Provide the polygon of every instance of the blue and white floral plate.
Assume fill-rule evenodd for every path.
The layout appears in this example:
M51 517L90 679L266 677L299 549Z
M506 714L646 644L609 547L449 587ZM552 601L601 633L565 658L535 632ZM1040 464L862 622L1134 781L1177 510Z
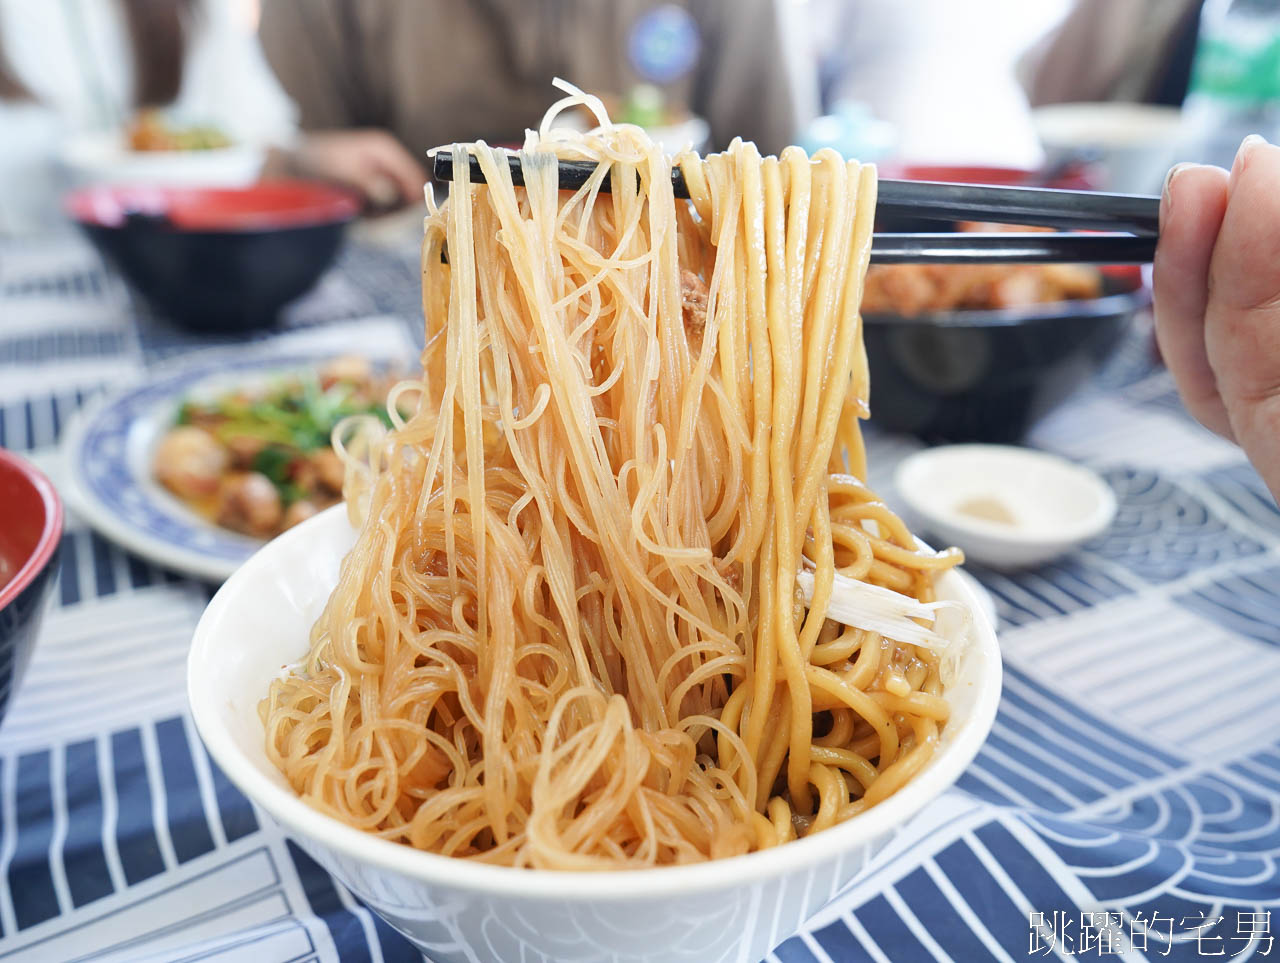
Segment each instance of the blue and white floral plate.
M250 359L229 352L206 356L199 361L160 369L145 382L113 394L78 414L67 428L62 446L64 493L76 514L99 532L134 553L164 567L210 581L221 582L261 546L263 541L222 528L196 513L154 480L151 468L157 443L173 422L179 403L189 397L212 397L241 386L272 382L287 374L314 369L337 354L331 351L314 355L279 355Z

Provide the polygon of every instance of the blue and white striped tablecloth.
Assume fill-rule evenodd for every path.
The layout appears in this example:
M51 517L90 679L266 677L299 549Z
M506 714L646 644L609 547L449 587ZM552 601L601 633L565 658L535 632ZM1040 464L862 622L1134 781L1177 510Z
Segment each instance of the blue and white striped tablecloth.
M1120 512L1110 532L1058 563L1012 576L971 568L997 599L1006 665L1005 693L992 737L956 787L901 834L867 874L770 955L770 963L943 960L1268 958L1272 952L1272 914L1280 902L1280 511L1238 451L1186 419L1167 375L1152 368L1137 337L1103 376L1037 429L1032 442L1099 468L1118 495ZM210 590L115 549L72 517L64 539L60 589L26 682L0 732L0 960L413 960L418 955L257 813L216 769L195 736L182 694L185 648ZM0 444L55 467L50 452L69 414L106 386L141 374L156 360L203 347L140 310L85 247L66 241L40 247L0 246ZM293 338L361 314L398 313L406 337L419 337L412 258L356 247L285 322ZM873 482L882 484L911 442L872 437ZM378 300L389 289L405 294L396 305Z

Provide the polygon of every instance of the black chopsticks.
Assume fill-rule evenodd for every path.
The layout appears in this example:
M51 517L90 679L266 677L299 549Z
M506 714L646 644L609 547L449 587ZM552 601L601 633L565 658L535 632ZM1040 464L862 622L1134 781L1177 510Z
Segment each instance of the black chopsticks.
M880 179L877 197L877 211L933 219L1030 225L1073 230L1126 231L1154 234L1158 232L1160 198L1152 196L1037 188L980 185Z
M1121 233L1001 233L953 232L949 233L874 233L872 239L870 261L877 264L923 263L946 264L1036 263L1043 264L1077 263L1115 265L1130 265L1152 263L1157 238Z
M875 263L1058 263L1141 264L1153 260L1159 221L1159 197L1064 190L880 179L878 187L877 213L946 221L976 221L1046 227L1098 233L1002 233L874 234L870 259ZM597 168L592 162L560 161L558 178L561 189L576 190L582 186ZM445 181L453 179L453 156L446 150L434 156L434 179ZM673 187L677 197L689 196L679 167L672 170ZM523 184L523 174L518 155L512 152L509 160L513 183ZM479 183L485 180L476 157L469 154L470 180Z

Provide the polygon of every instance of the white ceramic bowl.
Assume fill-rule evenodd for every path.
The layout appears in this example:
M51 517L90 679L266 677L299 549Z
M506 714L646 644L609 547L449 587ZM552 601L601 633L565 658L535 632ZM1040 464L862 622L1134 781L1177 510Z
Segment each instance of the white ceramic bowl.
M1000 656L993 630L961 579L948 575L940 582L940 595L967 602L976 613L976 630L948 692L954 712L935 758L891 800L822 834L760 853L692 866L609 873L531 871L483 865L422 852L353 829L301 802L267 758L257 706L273 677L307 651L309 630L337 579L340 561L355 539L342 506L335 506L267 544L222 586L198 624L189 658L188 687L194 721L211 754L233 782L340 881L438 963L584 963L590 961L673 963L756 963L856 876L900 826L949 786L974 757L992 725L1000 692Z
M242 187L256 182L266 157L266 150L259 145L237 144L206 150L180 151L134 151L129 148L120 132L79 135L66 143L62 151L62 161L77 185L100 184L126 184L197 187Z
M917 452L900 462L893 482L914 524L945 542L961 547L969 559L1001 570L1029 567L1051 560L1105 531L1116 514L1116 499L1110 487L1095 472L1048 453L1009 446L971 444L943 446ZM982 515L1006 513L1010 520L996 520Z

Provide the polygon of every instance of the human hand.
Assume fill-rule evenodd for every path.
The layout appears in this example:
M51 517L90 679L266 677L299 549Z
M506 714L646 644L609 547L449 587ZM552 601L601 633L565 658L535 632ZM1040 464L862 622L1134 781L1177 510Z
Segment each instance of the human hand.
M1203 425L1240 444L1276 498L1280 501L1280 148L1252 136L1243 143L1230 172L1201 165L1179 165L1171 171L1163 193L1154 275L1156 333L1160 349L1188 409Z
M385 209L403 206L421 199L426 176L425 170L394 136L380 128L307 132L303 134L299 144L288 157L288 165L300 174L335 181L359 191L371 207Z

